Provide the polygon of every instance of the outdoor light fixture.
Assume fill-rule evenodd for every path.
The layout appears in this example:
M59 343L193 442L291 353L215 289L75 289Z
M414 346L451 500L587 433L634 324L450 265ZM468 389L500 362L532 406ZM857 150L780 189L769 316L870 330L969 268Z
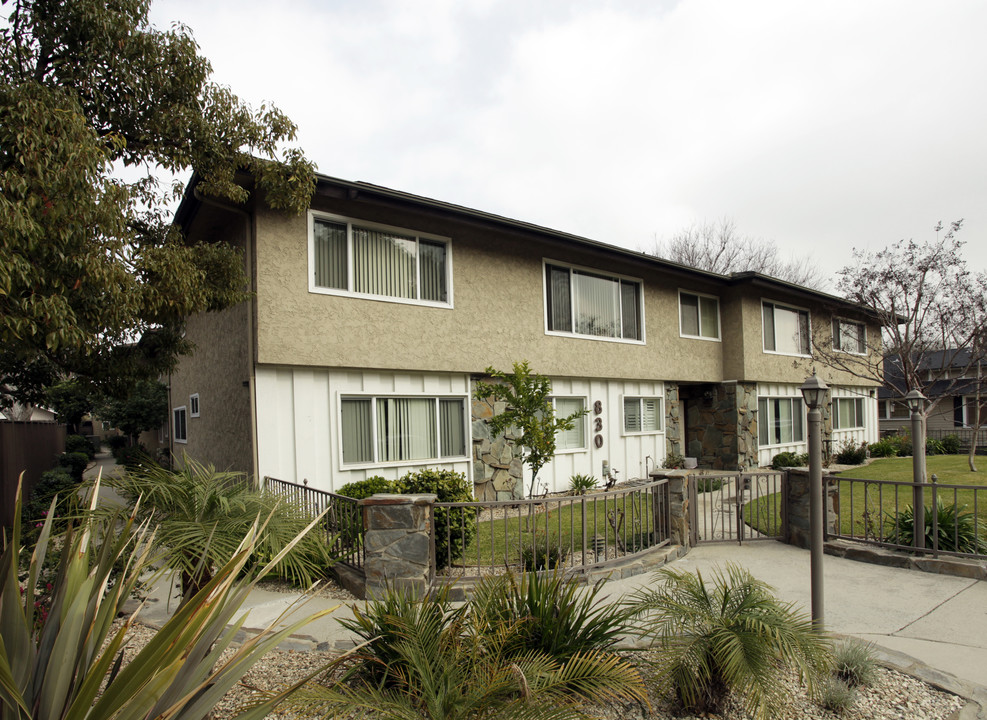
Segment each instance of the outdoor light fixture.
M918 389L911 389L904 397L905 400L909 408L912 413L919 413L924 411L926 403L928 399Z
M829 388L823 381L819 380L817 376L813 373L802 385L800 389L808 409L812 410L821 407L825 399L825 395Z

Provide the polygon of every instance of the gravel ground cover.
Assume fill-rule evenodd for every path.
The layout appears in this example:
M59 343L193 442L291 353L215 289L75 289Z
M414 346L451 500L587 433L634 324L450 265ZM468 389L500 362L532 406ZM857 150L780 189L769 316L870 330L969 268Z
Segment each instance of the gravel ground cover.
M878 671L879 680L873 685L859 688L855 703L841 715L824 709L810 701L794 676L790 679L785 707L779 709L778 720L945 720L964 703L958 696L941 691L905 674L881 667ZM236 708L247 702L256 690L274 690L296 681L332 661L337 655L331 652L277 651L267 654L247 673L241 684L232 690L215 709L214 720L226 720L234 716ZM649 682L651 709L635 703L626 705L586 706L586 711L592 716L613 720L700 720L689 715L676 714L667 690L654 682ZM154 630L148 626L136 625L124 654L127 661L153 637ZM749 718L738 700L731 703L724 714L702 716L703 720L745 720ZM272 717L294 720L295 716L288 712L276 712ZM625 653L633 661L642 659L644 655L637 653ZM642 672L649 677L647 666L642 665Z

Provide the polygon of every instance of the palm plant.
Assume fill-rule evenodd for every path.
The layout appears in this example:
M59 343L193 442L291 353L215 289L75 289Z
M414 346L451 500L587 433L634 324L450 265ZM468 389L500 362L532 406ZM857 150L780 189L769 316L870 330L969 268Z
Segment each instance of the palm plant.
M19 578L21 497L18 489L12 536L5 540L0 569L0 718L22 720L197 720L206 716L222 697L260 657L308 621L332 611L322 612L275 632L272 627L247 640L226 657L222 657L247 617L234 618L255 581L237 579L252 553L259 527L250 529L231 557L126 666L122 666L122 650L136 616L130 616L115 632L112 626L140 577L149 570L155 537L147 522L138 524L136 515L110 517L94 514L95 499L76 525L70 525L61 543L48 617L39 625L34 602L38 579L47 556L57 544L51 536L52 518L46 519L23 576ZM280 691L238 717L244 720L260 720L296 687Z
M209 582L215 572L232 558L243 537L260 517L265 523L255 540L255 556L263 561L280 555L281 559L273 568L274 572L305 586L324 574L331 562L327 541L317 532L310 532L295 540L311 521L311 515L295 504L272 493L255 489L241 473L217 471L214 467L185 458L182 469L173 471L157 466L148 466L105 480L105 484L114 489L130 502L136 510L138 519L150 521L156 528L155 541L169 551L163 555L166 566L180 573L183 599L188 599ZM290 542L293 548L286 554L279 554Z
M744 698L749 711L760 718L768 717L779 705L784 690L783 675L787 668L794 669L813 691L814 680L823 676L830 666L828 641L824 633L813 625L810 619L797 613L792 605L780 602L765 584L740 567L728 565L725 572L715 571L711 589L704 582L701 574L665 569L655 574L656 589L643 589L629 599L629 607L639 616L641 634L652 636L664 652L656 667L660 675L669 680L681 704L691 712L717 711L730 691L739 692Z
M509 572L505 575L486 578L474 589L470 611L478 614L486 626L514 626L513 642L521 649L535 649L559 661L564 661L580 653L609 650L615 644L624 630L628 612L617 604L603 603L599 597L601 582L586 590L560 573L525 573L519 576Z
M358 633L368 641L362 654L356 656L357 667L346 674L344 682L329 686L309 684L289 701L293 706L310 714L352 713L346 716L409 720L422 718L448 720L526 718L552 719L583 717L576 704L581 700L600 700L631 698L646 704L643 683L636 669L616 655L599 652L576 653L564 663L534 648L517 647L518 621L496 619L473 611L471 607L453 608L444 592L418 603L408 595L392 590L386 597L371 604L359 623Z

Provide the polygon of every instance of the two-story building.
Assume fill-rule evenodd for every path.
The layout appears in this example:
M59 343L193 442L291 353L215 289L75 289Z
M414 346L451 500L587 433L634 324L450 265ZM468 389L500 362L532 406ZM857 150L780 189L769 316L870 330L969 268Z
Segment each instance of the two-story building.
M255 201L235 208L187 194L175 218L191 237L234 244L243 250L252 298L231 310L189 318L187 333L197 348L170 377L173 452L217 465L330 490L373 475L393 477L426 465L465 472L482 498L519 496L523 472L512 444L490 435L485 419L497 409L473 396L474 383L488 366L508 370L521 359L552 380L556 412L589 411L572 430L559 436L557 456L539 475L540 491L565 491L573 474L600 476L605 461L625 479L644 477L672 452L696 458L700 467L735 469L768 464L777 452L806 450L806 419L799 386L814 369L832 388L825 428L832 443L878 439L876 386L813 362L813 343L831 343L864 357L879 345L880 329L873 315L836 297L755 273L722 276L554 230L373 185L321 176L307 215L287 216Z

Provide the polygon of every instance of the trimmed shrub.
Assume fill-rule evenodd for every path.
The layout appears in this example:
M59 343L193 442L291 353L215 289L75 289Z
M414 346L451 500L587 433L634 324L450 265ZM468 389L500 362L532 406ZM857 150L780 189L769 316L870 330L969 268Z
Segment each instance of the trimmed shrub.
M144 467L157 466L157 464L143 445L134 445L121 448L114 455L118 463L129 470L135 469L144 466Z
M392 493L397 492L393 482L379 476L374 476L361 481L357 481L346 484L339 488L336 494L346 497L359 500L368 498L377 493Z
M775 455L772 459L771 468L778 470L787 467L803 467L808 465L808 453L799 454L791 451L787 451Z
M884 457L894 457L898 455L900 447L900 438L894 435L890 435L882 438L877 442L870 445L868 449L870 453L871 457L877 458Z
M438 568L443 568L460 557L476 535L478 507L452 508L436 507L434 511L434 524L436 563ZM394 482L395 491L402 494L436 494L438 502L472 502L474 498L471 485L464 474L452 470L426 469L410 472Z
M107 438L106 442L112 453L115 458L118 456L118 452L123 448L129 446L130 442L128 437L121 435L115 435Z
M859 465L864 463L866 459L867 449L867 442L858 444L851 440L845 440L841 445L840 449L835 455L835 459L839 464L852 465Z
M72 453L77 452L86 454L90 460L94 459L97 451L96 447L91 443L89 439L81 435L67 435L65 442L65 452Z
M81 483L83 479L83 474L90 461L89 455L81 452L65 452L58 457L58 465L66 470L71 476L76 483Z
M944 454L959 454L961 451L961 441L959 437L953 433L944 437L940 441L941 446Z

